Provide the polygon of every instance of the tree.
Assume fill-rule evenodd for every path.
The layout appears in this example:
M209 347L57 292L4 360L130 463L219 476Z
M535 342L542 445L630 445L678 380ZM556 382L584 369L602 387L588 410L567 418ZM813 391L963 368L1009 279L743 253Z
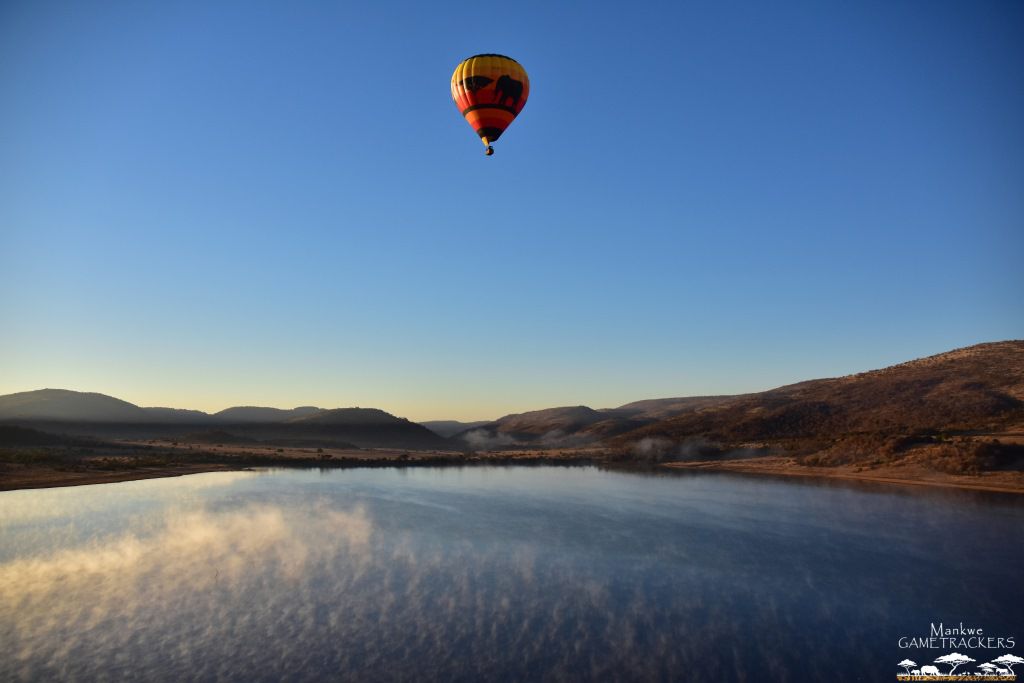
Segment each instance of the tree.
M985 675L991 675L997 668L996 664L989 663L986 663L979 665L979 669L983 671Z
M910 667L918 667L917 663L909 659L905 659L896 665L905 668L905 672L908 676L910 673Z
M942 656L936 659L934 663L943 663L952 665L949 675L952 675L956 668L964 663L975 662L976 660L961 654L955 652L950 654Z
M1010 654L1006 654L992 660L992 663L1004 665L1013 673L1013 665L1024 663L1024 658Z

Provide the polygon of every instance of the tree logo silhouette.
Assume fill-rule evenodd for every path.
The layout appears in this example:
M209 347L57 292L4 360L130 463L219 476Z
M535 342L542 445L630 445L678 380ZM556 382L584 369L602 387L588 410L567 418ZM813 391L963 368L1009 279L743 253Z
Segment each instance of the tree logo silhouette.
M920 666L912 659L904 659L896 665L904 670L897 675L897 680L903 681L954 680L979 681L1016 681L1016 674L1013 669L1015 665L1024 664L1024 658L1008 653L995 658L990 661L979 664L973 672L966 666L978 660L960 653L954 652L936 658L933 664ZM943 671L934 664L949 666L949 671ZM963 665L964 669L957 671Z
M942 656L934 660L935 663L944 664L950 664L952 667L949 673L950 676L952 676L957 667L963 664L977 661L977 660L955 652L950 654Z

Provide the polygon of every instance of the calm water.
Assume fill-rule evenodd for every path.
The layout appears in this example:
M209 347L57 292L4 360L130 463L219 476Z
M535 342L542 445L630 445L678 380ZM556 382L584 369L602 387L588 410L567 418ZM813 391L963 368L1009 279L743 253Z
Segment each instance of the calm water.
M932 621L982 626L988 634L1013 635L1024 650L1024 501L1016 497L945 491L839 485L712 474L659 476L607 472L591 468L468 468L225 473L97 486L0 493L0 680L424 680L555 680L894 680L898 660L921 653L897 648L899 636L927 635Z

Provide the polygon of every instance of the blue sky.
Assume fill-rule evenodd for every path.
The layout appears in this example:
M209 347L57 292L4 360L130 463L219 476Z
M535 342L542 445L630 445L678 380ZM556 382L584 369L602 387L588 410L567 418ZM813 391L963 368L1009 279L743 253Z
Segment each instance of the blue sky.
M376 406L413 419L481 419L552 405L612 406L643 398L754 391L805 379L867 370L973 343L1024 336L1024 5L1012 2L556 3L321 3L5 2L0 11L0 394L49 386L103 392L137 403L217 410L234 404ZM450 101L450 75L460 59L482 51L511 55L531 74L531 99L489 157Z

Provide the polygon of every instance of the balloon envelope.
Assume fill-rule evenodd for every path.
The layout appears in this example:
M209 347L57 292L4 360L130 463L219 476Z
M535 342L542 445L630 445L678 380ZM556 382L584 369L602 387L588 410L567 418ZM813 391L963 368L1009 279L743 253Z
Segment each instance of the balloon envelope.
M491 152L490 143L498 139L507 127L523 109L529 94L529 81L526 72L518 62L506 56L494 54L481 54L467 58L457 66L452 77L451 86L452 96L459 110Z

